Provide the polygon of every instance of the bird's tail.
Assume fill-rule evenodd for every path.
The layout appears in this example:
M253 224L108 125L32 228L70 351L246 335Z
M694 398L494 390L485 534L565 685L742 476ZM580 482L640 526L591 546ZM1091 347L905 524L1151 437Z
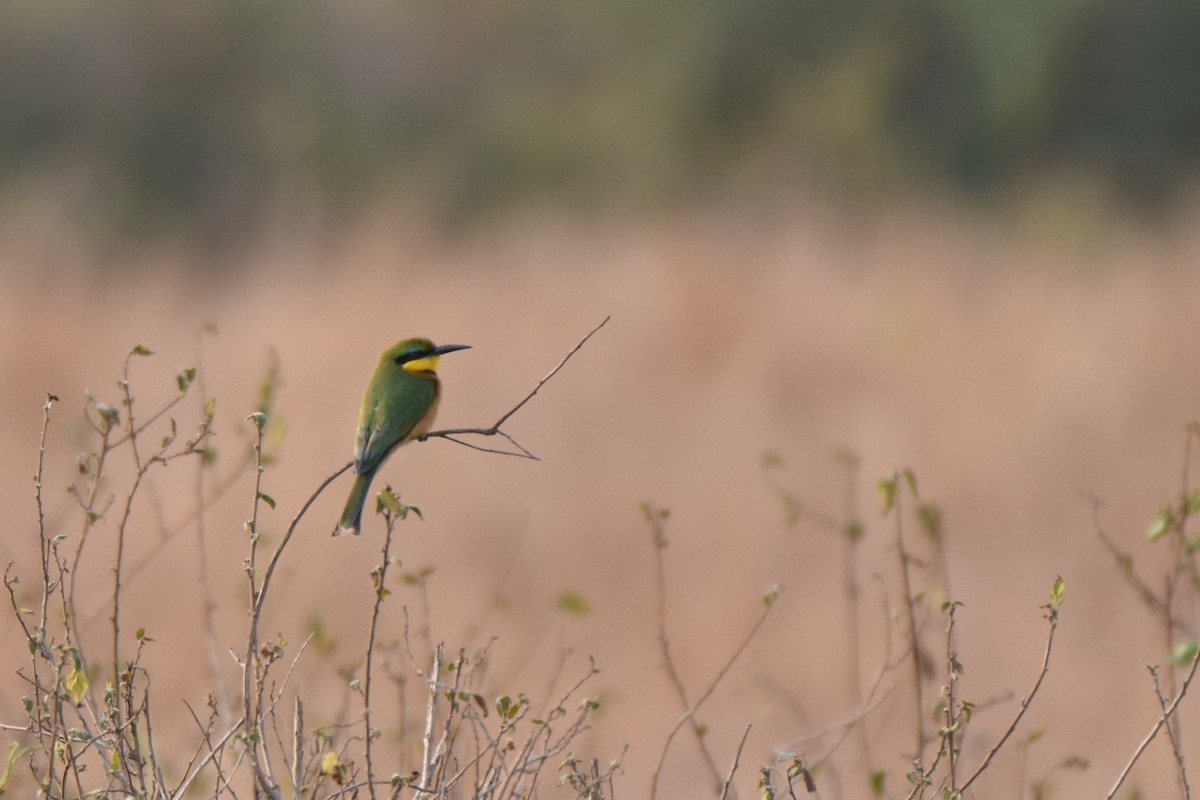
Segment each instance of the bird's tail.
M369 471L357 474L338 525L333 532L334 537L346 533L359 534L364 507L367 499L369 487L374 473Z

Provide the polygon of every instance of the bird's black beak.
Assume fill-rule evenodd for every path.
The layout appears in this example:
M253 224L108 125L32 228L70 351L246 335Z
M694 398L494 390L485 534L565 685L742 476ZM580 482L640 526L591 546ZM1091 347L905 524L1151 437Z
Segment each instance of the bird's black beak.
M470 349L471 346L467 345L455 345L442 345L434 347L433 349L429 351L429 355L442 355L450 352L467 349Z

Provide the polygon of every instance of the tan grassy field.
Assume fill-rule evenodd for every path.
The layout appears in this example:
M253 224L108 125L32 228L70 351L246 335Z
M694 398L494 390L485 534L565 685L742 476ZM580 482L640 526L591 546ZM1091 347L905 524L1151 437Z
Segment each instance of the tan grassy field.
M261 525L272 543L323 478L349 460L360 393L380 350L410 334L475 345L442 361L442 426L486 425L508 409L605 315L613 319L506 427L540 462L488 455L436 440L400 450L382 474L425 514L402 525L399 548L405 571L428 567L431 638L472 652L493 638L483 695L527 693L537 704L555 697L595 659L602 672L588 686L604 707L574 752L606 762L628 746L616 796L646 797L667 736L682 712L661 664L653 542L639 507L645 500L670 509L667 624L676 664L693 699L706 689L760 616L766 586L783 584L765 624L698 714L721 772L729 769L746 725L752 725L735 782L743 798L754 796L759 769L792 748L815 761L832 740L800 740L854 714L856 681L846 609L844 541L805 517L788 526L775 483L823 514L843 513L847 479L834 453L848 447L862 456L858 503L868 531L860 550L859 689L905 649L904 627L886 618L900 609L894 518L880 518L873 485L891 470L910 466L944 515L947 580L916 567L915 586L959 601L960 695L981 704L963 752L972 769L1007 725L1037 674L1048 629L1040 611L1058 574L1068 587L1049 675L1019 731L975 789L976 798L1011 797L1073 755L1090 765L1055 773L1049 797L1103 797L1158 713L1146 665L1166 661L1166 634L1125 583L1096 535L1087 491L1103 498L1102 521L1155 590L1163 587L1170 553L1144 539L1154 511L1179 493L1186 423L1200 409L1199 243L1194 232L1109 230L1089 248L1009 236L997 225L940 213L891 213L858 223L799 207L762 222L701 213L636 225L520 224L453 241L385 219L321 247L297 233L222 278L183 277L165 265L106 281L10 247L0 289L0 497L7 525L2 554L33 588L36 520L32 489L44 392L57 392L47 448L47 521L51 533L79 531L79 512L64 489L87 442L80 414L85 387L114 404L124 353L137 342L157 351L132 367L140 409L171 398L177 368L200 365L206 394L217 397L217 475L228 474L251 439L246 418L273 349L283 370L277 410L287 429L262 486L278 503ZM162 541L195 503L196 464L180 462L156 472L133 512L129 564L154 555L124 587L124 636L144 625L158 728L169 763L181 763L197 732L181 701L198 705L215 683L201 618L205 595L195 524ZM360 539L329 537L349 482L344 476L315 504L283 562L263 634L287 639L289 659L318 616L336 641L327 649L309 646L292 679L319 721L345 704L344 676L360 665L384 523L372 517ZM817 775L822 797L865 797L868 770L888 770L888 797L904 797L914 721L908 668L886 673L875 706L861 723L871 747L850 736ZM248 471L204 516L209 594L216 607L218 662L231 692L240 678L228 650L244 647L246 534L253 490ZM111 646L112 519L98 528L79 581L81 602L96 616L83 635L102 658ZM659 797L703 797L713 783L686 731L675 740L665 762ZM12 615L5 616L1 722L22 724L16 668L28 658ZM1158 798L1176 785L1168 744L1157 740L1129 783ZM385 642L401 638L403 605L420 621L421 594L399 582L385 605ZM388 770L412 769L414 738L387 752ZM936 658L943 624L936 610L925 615L924 638ZM557 597L577 591L591 609L582 617L556 609ZM1183 742L1194 743L1200 697L1185 700ZM200 390L173 414L184 431L199 418ZM1180 598L1180 615L1195 625L1195 598ZM412 672L402 652L387 652L397 671ZM905 535L928 556L911 516ZM778 453L784 466L764 468L765 452ZM928 704L942 680L928 677ZM545 782L542 796L569 795Z

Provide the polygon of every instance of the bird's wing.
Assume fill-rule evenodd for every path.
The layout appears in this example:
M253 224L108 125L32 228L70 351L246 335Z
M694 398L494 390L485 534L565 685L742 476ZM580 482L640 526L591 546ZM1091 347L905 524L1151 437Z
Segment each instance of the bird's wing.
M391 395L384 395L372 404L364 406L360 420L355 461L355 471L360 473L377 468L393 449L405 440L421 420L423 414L419 404L394 402Z
M388 415L380 402L368 407L364 407L357 439L357 448L355 462L355 471L360 473L375 469L399 440L393 430L395 424L389 424Z

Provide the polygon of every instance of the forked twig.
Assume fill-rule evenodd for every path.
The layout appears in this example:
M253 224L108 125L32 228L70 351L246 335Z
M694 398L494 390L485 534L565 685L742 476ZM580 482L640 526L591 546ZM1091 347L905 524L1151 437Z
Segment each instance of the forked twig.
M1106 796L1106 800L1111 800L1116 794L1141 756L1158 733L1171 719L1188 690L1200 664L1200 649L1193 657L1189 671L1180 688L1170 703L1162 712L1155 724L1141 742L1115 782L1111 790Z
M668 601L667 597L664 552L667 545L666 524L669 514L667 510L654 507L643 503L643 512L650 526L654 542L659 609L658 620L658 636L665 670L685 712L693 707L672 655L667 628ZM689 721L702 755L716 785L721 785L721 775L707 744L704 728L693 715Z
M660 777L671 744L684 725L691 721L701 706L710 698L733 665L748 648L751 642L765 622L773 607L774 593L777 587L772 587L771 593L764 600L764 609L750 630L697 700L682 714L668 735L653 775L651 791L651 798L657 798Z
M1184 800L1191 800L1190 786L1187 776L1184 757L1182 752L1180 737L1176 735L1175 728L1168 719L1164 725L1170 743L1179 774L1180 785L1184 796ZM1165 712L1168 705L1168 701L1162 690L1157 666L1148 666L1153 682L1155 694L1159 702L1161 710Z
M546 374L526 396L504 414L492 425L486 428L464 428L446 429L430 432L421 437L420 441L435 438L444 438L464 446L483 451L536 460L539 458L516 441L513 437L501 429L503 425L537 394L542 387L560 371L563 367L584 345L594 335L611 320L610 314L578 342L550 372ZM518 452L481 447L454 437L466 434L472 434L482 436L500 436L517 448Z

